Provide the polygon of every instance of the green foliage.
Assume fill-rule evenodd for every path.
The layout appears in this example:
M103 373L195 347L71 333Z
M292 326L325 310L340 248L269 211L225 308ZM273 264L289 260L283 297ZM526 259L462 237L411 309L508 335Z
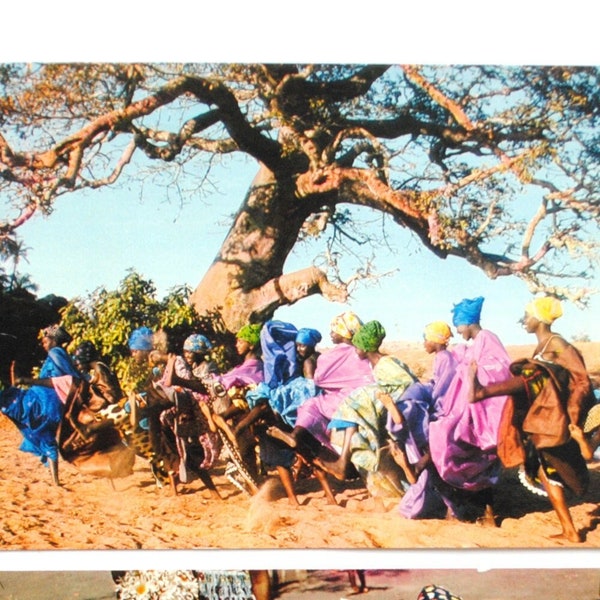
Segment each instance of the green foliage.
M62 311L62 323L74 338L68 349L72 351L84 340L91 341L118 376L125 390L136 389L148 378L148 368L141 368L131 361L128 340L132 332L139 327L146 326L156 332L163 329L169 333L170 345L164 351L181 353L183 341L192 333L201 333L209 338L214 346L213 357L222 371L230 368L233 360L234 336L227 331L215 315L200 318L187 301L191 290L185 286L173 288L163 300L157 299L155 286L151 280L146 280L132 269L112 292L101 287L85 299L75 298Z

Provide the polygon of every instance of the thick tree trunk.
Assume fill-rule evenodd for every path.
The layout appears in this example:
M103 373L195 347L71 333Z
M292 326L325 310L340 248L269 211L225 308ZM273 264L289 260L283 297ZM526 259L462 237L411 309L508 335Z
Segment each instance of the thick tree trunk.
M247 322L260 322L269 319L278 307L291 304L302 298L319 293L332 300L343 301L347 298L347 291L328 282L325 274L313 266L293 273L283 274L283 268L288 255L296 242L303 223L313 210L308 201L297 197L294 182L290 179L285 181L277 180L267 168L261 167L251 186L247 196L232 225L215 260L191 296L190 302L201 316L219 313L226 328L234 333Z

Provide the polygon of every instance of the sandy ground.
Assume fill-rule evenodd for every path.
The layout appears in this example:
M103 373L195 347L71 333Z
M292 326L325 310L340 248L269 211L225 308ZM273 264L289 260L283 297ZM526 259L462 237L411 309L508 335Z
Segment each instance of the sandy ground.
M600 462L591 464L591 486L584 497L570 500L575 525L586 535L586 541L579 545L551 538L558 530L558 521L546 500L533 495L520 485L513 471L507 471L496 492L496 511L500 526L496 528L441 520L409 521L398 516L395 499L378 508L359 484L334 485L338 506L328 505L320 488L314 480L305 480L298 488L301 507L291 507L275 477L267 481L259 494L252 498L240 492L227 481L221 469L217 469L215 479L223 497L221 501L209 498L199 481L186 484L177 497L167 488L159 489L155 486L147 465L139 459L132 476L114 482L83 475L67 463L61 463L61 487L52 486L49 472L34 456L19 452L20 434L5 417L0 417L0 455L2 459L0 478L0 504L3 509L0 524L0 548L6 550L103 549L282 548L384 549L395 548L600 548Z
M278 573L280 585L275 585L273 596L279 600L302 600L310 598L325 600L415 600L423 587L431 584L440 585L465 600L536 600L540 598L551 598L555 600L596 600L599 596L600 572L596 569L559 569L543 572L532 570L517 569L480 572L469 570L367 570L365 574L368 592L360 594L355 593L349 588L347 573L334 570L304 571L291 570ZM113 582L108 572L60 572L0 573L0 599L5 600L107 600L115 597Z

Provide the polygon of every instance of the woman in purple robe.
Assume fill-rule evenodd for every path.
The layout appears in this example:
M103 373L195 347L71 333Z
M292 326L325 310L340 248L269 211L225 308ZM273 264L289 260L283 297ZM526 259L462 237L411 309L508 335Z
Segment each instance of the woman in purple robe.
M399 426L388 418L387 428L394 441L390 447L396 461L404 471L409 487L399 504L399 512L403 517L412 519L433 518L445 518L447 507L438 485L439 477L431 462L429 446L429 428L431 421L435 420L440 409L439 400L445 393L456 372L456 357L447 347L452 334L450 326L440 320L426 325L424 333L424 347L427 353L435 355L432 370L432 379L425 383L415 383L407 389L402 398L403 402L402 412L406 420L406 426Z

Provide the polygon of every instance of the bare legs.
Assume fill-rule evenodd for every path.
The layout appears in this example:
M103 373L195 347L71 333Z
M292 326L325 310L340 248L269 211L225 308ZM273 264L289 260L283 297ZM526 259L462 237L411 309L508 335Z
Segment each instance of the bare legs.
M366 585L366 581L365 574L364 570L348 570L348 576L350 585L354 593L365 593L369 591L368 587Z
M283 442L292 448L296 448L297 444L296 433L299 428L294 428L293 432L287 432L280 428L276 426L272 426L267 429L267 434Z
M576 530L565 499L564 489L560 486L551 484L544 470L540 466L538 474L543 484L553 508L557 514L560 523L562 528L562 533L551 536L553 537L566 539L572 542L580 543L584 541L580 533Z
M290 469L283 466L277 466L278 474L285 490L288 498L289 503L293 506L299 506L299 503L295 493Z
M347 471L350 463L351 445L352 436L358 431L358 426L354 425L344 429L344 437L342 449L340 456L336 461L329 461L318 458L315 459L315 464L328 473L332 475L337 479L342 481L346 479L347 475Z
M585 460L588 461L592 460L594 454L595 448L593 444L587 439L582 429L574 424L569 424L569 430L571 437L578 443L582 455Z
M49 466L52 479L53 483L58 486L60 485L59 481L58 472L58 460L56 459L49 459Z

